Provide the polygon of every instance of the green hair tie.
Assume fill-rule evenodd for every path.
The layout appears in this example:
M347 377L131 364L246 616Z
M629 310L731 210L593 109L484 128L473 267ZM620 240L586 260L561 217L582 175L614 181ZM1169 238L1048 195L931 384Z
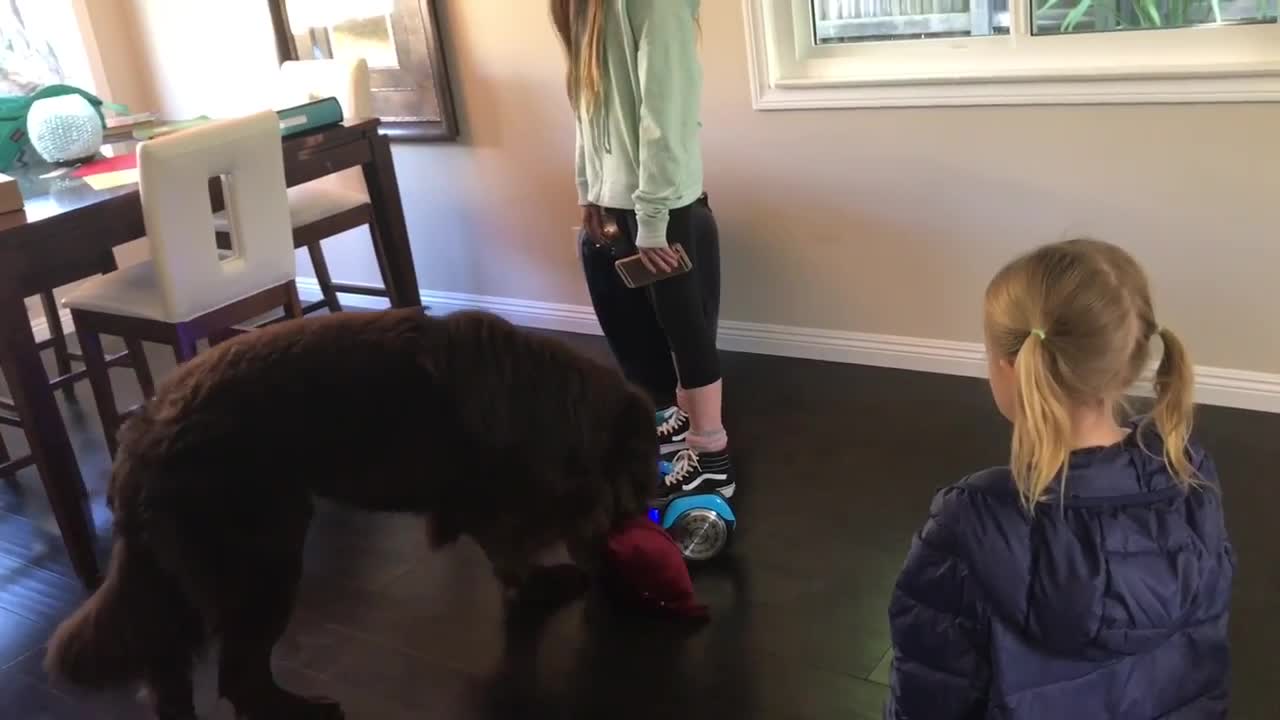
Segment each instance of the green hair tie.
M1045 330L1041 329L1030 329L1030 334L1038 337L1042 341L1046 341L1047 337Z

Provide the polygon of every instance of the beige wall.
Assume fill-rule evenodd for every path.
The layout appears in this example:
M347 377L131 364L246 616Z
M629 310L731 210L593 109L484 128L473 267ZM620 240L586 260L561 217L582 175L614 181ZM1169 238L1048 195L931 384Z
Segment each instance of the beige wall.
M1124 244L1147 265L1157 291L1160 320L1185 335L1201 364L1280 373L1280 335L1272 317L1280 306L1280 106L1177 106L756 112L750 106L741 4L735 0L704 0L705 134L707 186L723 227L726 319L953 340L979 340L978 313L982 288L999 263L1035 244L1083 233ZM541 0L446 0L441 3L454 87L466 136L458 145L398 145L394 155L423 288L566 303L586 303L569 232L576 220L570 168L572 135L561 88L561 61ZM198 7L195 1L135 0L148 36L157 97L166 109L192 113L248 109L258 75L272 65L272 44L264 1L234 0L219 4L222 20L199 16L197 29L172 6ZM377 281L369 254L357 237L328 249L335 274L354 280ZM208 67L209 50L232 45L239 52L216 72Z
M750 105L741 4L735 0L704 0L704 111L707 187L723 226L726 319L955 340L978 340L981 291L999 263L1036 244L1083 232L1126 245L1146 263L1156 288L1161 321L1185 335L1201 364L1280 373L1280 330L1267 319L1280 305L1280 106L916 109L877 111L755 112ZM461 145L398 147L395 157L424 288L571 303L586 303L568 232L576 220L570 166L572 135L562 99L560 53L547 27L542 1L452 0L443 3L454 86L467 136ZM359 264L362 280L375 281L371 266Z
M269 105L267 82L277 63L274 36L266 0L124 0L133 6L140 49L150 71L156 107L169 118L183 119L200 115L229 116L257 111Z

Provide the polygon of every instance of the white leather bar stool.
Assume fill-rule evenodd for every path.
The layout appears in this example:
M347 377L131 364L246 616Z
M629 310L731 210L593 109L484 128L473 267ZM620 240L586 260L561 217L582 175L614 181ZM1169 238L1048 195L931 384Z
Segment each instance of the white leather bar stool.
M295 284L295 264L278 115L269 110L243 118L216 122L141 144L137 149L143 214L152 259L85 282L63 301L71 313L110 450L114 455L121 417L114 398L101 343L101 334L171 345L180 363L195 356L198 342L282 307L288 317L302 317ZM233 246L228 253L217 249L208 181L221 176Z
M304 306L304 314L327 307L330 312L341 312L339 292L386 297L389 285L387 264L378 252L377 260L383 280L383 288L335 283L332 279L322 247L323 240L360 227L368 227L371 237L377 232L371 203L361 168L350 168L289 189L289 204L295 247L307 249L323 299ZM372 117L369 67L364 59L350 60L329 59L282 62L277 79L277 110L331 97L338 99L346 119L362 119ZM228 230L223 214L215 215L215 226L222 234Z

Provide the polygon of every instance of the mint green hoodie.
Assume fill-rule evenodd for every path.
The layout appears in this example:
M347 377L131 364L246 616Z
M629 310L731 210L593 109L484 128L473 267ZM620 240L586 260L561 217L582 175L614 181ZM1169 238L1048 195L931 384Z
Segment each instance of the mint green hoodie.
M578 113L576 147L578 203L636 211L638 222L637 247L665 247L669 210L692 204L703 192L699 113L703 74L697 54L699 0L606 0L602 102L594 114Z

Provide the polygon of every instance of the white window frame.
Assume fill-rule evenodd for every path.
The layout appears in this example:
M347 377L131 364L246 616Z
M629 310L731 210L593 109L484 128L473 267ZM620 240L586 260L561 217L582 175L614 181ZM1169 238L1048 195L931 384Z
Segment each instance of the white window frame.
M1139 103L1280 102L1280 23L1140 31L1030 36L1029 0L1010 0L1011 35L818 45L813 42L812 3L808 0L743 0L754 108L761 110L823 108Z

